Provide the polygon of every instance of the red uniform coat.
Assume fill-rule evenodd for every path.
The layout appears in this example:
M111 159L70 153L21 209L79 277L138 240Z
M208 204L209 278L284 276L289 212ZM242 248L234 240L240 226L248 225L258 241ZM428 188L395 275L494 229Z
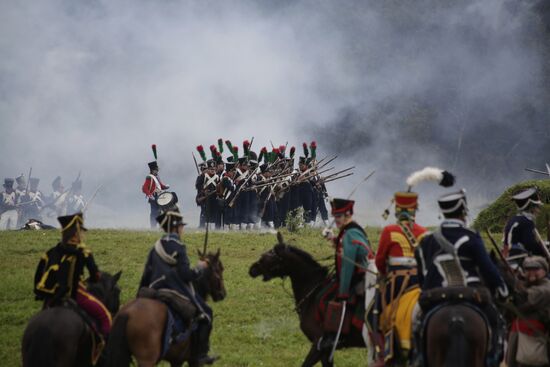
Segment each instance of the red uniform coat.
M146 178L144 183L142 187L142 191L146 196L150 198L157 192L168 189L170 187L168 186L163 184L158 176L152 177L152 175L148 175ZM161 187L157 187L159 185Z
M385 227L382 231L375 261L379 272L383 275L385 275L387 271L387 262L389 257L409 257L414 258L414 250L408 240L401 227L397 224L393 224ZM421 236L426 233L427 229L415 223L414 223L412 229L411 227L412 232L417 239L417 243ZM406 222L402 222L406 225L410 225Z

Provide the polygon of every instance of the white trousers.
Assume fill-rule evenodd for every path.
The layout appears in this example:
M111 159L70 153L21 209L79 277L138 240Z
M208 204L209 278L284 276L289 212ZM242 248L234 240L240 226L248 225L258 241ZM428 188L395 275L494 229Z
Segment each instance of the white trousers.
M17 229L17 225L18 215L17 210L13 209L14 210L9 210L5 212L0 215L0 230L2 230Z

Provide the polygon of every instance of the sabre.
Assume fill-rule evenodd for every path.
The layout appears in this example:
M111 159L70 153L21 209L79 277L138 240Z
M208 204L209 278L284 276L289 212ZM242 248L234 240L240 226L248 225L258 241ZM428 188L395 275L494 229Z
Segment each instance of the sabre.
M338 330L334 343L332 347L331 353L329 357L329 362L333 362L334 354L337 348L338 342L341 335L342 330L345 317L347 305L347 301L343 301L342 304L342 312Z

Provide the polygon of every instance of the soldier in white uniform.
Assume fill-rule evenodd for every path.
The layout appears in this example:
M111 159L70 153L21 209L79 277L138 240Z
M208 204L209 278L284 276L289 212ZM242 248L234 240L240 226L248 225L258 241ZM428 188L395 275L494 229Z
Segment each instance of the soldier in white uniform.
M72 214L81 212L85 209L86 203L82 194L82 182L80 179L73 182L70 192L70 195L68 199L67 208L67 212Z
M17 206L17 195L13 187L14 179L6 178L4 184L3 183L4 190L1 194L0 209L0 230L16 229L18 217Z

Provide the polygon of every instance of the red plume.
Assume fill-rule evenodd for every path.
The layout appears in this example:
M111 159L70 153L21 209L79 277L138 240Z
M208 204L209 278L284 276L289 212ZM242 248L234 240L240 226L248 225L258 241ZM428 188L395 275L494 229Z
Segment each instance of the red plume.
M284 152L286 150L286 146L284 145L280 145L279 150L280 152Z
M267 149L268 148L264 147L261 149L261 153L265 153L263 154L267 153Z
M313 148L316 148L317 147L316 142L317 141L312 141L310 146Z
M197 151L201 152L199 151L204 151L204 149L202 145L198 145L200 146L197 146L196 150L197 148Z

